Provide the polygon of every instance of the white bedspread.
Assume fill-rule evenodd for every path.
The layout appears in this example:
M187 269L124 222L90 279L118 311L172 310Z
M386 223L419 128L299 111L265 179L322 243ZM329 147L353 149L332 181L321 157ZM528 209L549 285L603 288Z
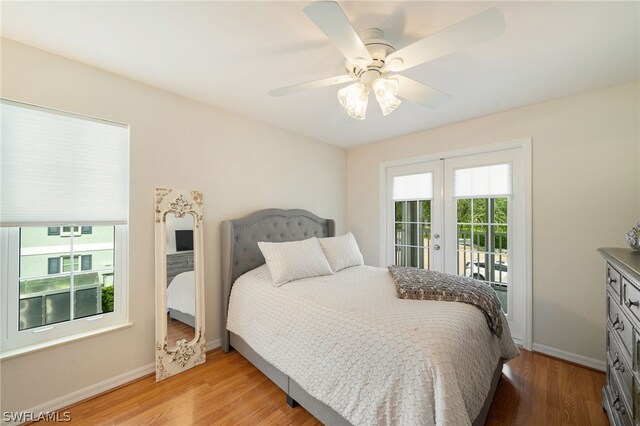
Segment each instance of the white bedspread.
M195 278L194 271L188 271L176 275L171 282L167 290L167 307L189 314L195 317Z
M273 287L267 266L263 265L239 278L234 285L230 300L227 328L244 339L263 358L293 379L314 397L328 405L354 425L424 425L428 424L457 425L469 424L479 413L489 390L492 374L500 358L512 358L519 354L507 327L501 340L491 333L480 310L468 304L449 302L396 299L394 285L386 269L367 266L351 267L333 275L295 281L278 288Z

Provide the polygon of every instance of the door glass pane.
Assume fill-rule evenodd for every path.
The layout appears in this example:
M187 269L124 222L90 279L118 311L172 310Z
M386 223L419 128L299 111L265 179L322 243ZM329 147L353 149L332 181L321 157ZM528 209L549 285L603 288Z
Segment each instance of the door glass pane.
M404 217L406 217L405 211L406 207L406 202L402 201L399 201L395 202L395 220L396 222L400 222L404 221Z
M395 253L395 264L420 268L428 268L431 264L430 258L431 218L431 200L418 200L414 201L405 201L395 202L395 216L396 222L394 223Z
M472 234L472 250L480 252L484 252L487 251L487 235L488 229L487 225L474 225L472 228L473 233Z
M402 245L407 244L406 225L407 224L401 223L396 223L395 226L395 239L396 245Z
M498 223L505 224L507 223L508 199L506 198L496 198L494 204L494 223Z
M407 239L408 245L415 246L417 246L419 241L418 238L418 225L414 223L410 223L406 225L407 227Z
M457 221L460 225L460 223L471 223L471 199L457 199Z
M482 198L484 199L473 199L472 203L473 223L487 223L487 201L489 200Z
M407 201L408 217L408 221L411 222L417 222L418 220L418 206L417 201L409 201L408 203Z
M421 200L420 202L419 200L420 218L420 222L425 223L430 223L431 221L431 200Z
M493 287L501 302L504 311L507 312L507 295L509 283L508 276L508 235L507 214L508 198L477 198L458 199L456 205L458 209L456 216L458 220L457 229L457 273L484 281ZM470 219L474 224L468 224Z

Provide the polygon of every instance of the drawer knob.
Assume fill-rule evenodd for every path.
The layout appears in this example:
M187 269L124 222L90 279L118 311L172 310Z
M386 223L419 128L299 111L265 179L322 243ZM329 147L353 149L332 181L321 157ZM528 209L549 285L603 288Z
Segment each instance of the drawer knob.
M615 326L618 322L619 324L619 318L618 314L616 314L615 318L616 319L612 321L612 325Z
M639 306L639 301L632 301L631 299L627 299L625 302L625 304L629 309L632 306Z
M616 283L617 281L616 279L609 277L607 279L607 284L609 284L609 285L613 283Z
M624 406L619 399L619 396L617 396L614 400L612 404L614 409L624 415L626 414L626 411Z
M612 404L615 408L616 406L616 405L620 403L620 396L618 392L616 392L618 391L614 392L614 399L612 400Z
M618 324L614 325L614 327L613 328L619 331L623 331L624 329L624 324L621 320Z
M617 369L616 370L621 372L622 373L626 372L625 371L625 369L624 364L620 364L619 366L613 368Z

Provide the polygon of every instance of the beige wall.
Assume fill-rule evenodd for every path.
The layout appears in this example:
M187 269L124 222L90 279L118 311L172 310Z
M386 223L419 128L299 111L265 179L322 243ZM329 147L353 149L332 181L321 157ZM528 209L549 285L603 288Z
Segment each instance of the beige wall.
M130 124L130 310L133 327L1 362L1 411L27 409L151 363L154 355L154 246L153 187L166 187L202 190L204 195L205 266L207 341L220 338L220 266L219 225L222 220L238 217L262 208L305 208L323 217L335 218L339 229L344 229L346 214L345 204L346 156L345 150L196 102L87 66L7 40L2 41L2 97Z
M348 226L357 238L367 263L377 265L379 261L379 163L386 161L529 137L533 138L533 340L537 343L599 360L604 360L605 293L603 261L595 251L600 246L625 246L624 234L640 217L640 173L638 165L640 138L640 85L634 82L434 129L352 149L347 152L347 200Z

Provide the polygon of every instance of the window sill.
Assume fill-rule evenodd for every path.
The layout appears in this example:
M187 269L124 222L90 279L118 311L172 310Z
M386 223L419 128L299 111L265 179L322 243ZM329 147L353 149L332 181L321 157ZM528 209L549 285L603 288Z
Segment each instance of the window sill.
M93 330L55 339L47 342L21 347L0 352L0 361L2 361L16 357L47 349L59 346L91 337L134 326L132 322L125 322Z

